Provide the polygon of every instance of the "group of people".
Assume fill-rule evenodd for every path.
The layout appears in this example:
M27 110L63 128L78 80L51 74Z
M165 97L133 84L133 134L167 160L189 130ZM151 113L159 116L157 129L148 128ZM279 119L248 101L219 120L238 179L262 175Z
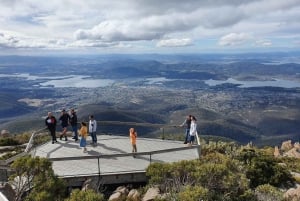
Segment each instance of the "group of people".
M198 135L197 130L197 125L196 121L197 121L196 117L192 115L188 115L184 122L179 126L181 127L185 127L185 139L184 144L188 144L190 146L195 143L195 137Z
M84 122L81 122L81 126L78 134L78 122L77 115L74 109L71 109L69 114L65 109L63 109L59 118L60 124L62 128L62 131L60 135L60 140L65 139L66 142L68 140L67 136L68 126L72 126L73 138L76 143L79 139L78 135L81 136L79 145L83 148L83 152L87 152L86 146L87 142L87 137L89 133L92 139L91 145L96 146L97 144L97 133L96 135L97 127L97 121L95 120L93 115L90 115L88 125ZM185 139L184 144L188 144L190 146L195 143L195 138L197 134L197 126L196 121L197 121L196 117L192 115L188 115L184 122L179 127L185 127ZM52 137L52 144L57 143L56 132L57 121L52 112L48 112L48 116L45 120L45 123L49 130ZM129 134L130 140L132 147L132 153L136 153L137 151L136 138L137 140L137 131L133 128L129 128Z
M60 135L60 140L65 139L66 142L68 140L67 135L68 127L69 125L72 127L73 137L72 139L74 139L76 143L79 139L78 134L78 122L77 115L74 109L71 109L69 114L65 109L63 109L59 118L60 124L62 128L62 131ZM96 133L97 129L97 121L95 120L93 115L90 115L89 118L88 128L87 129L87 124L85 122L81 122L81 127L79 131L79 133L81 136L80 143L80 147L83 147L84 152L86 152L86 139L89 133L92 139L92 143L91 144L95 146L97 145L97 137ZM52 139L52 144L56 143L57 142L56 133L57 120L56 119L52 112L48 112L48 114L45 120L45 123L47 127L50 132Z

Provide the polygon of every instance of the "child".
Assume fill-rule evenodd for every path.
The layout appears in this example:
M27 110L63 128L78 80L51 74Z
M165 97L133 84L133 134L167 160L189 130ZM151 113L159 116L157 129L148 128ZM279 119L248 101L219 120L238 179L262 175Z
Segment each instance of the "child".
M81 122L81 126L80 133L81 137L80 142L80 147L83 147L83 152L86 153L87 151L86 146L87 130L87 126L85 122Z
M137 152L137 148L136 143L137 133L134 128L130 128L129 131L130 140L132 145L132 153L136 153Z

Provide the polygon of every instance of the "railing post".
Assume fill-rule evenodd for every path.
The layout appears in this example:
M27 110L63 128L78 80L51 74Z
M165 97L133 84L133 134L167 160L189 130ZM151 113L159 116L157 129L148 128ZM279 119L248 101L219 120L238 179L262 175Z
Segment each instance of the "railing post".
M23 151L27 153L30 151L30 150L32 146L34 139L35 136L42 131L43 131L47 128L43 128L39 130L38 130L34 132L33 132L27 145L25 150Z
M150 157L149 159L151 160L149 161L151 165L152 161L152 154L150 152L149 158Z
M97 192L99 190L100 186L101 182L100 184L101 180L101 174L100 170L101 172L100 165L100 154L97 158L98 164L98 179L97 188Z
M99 181L100 181L101 174L100 170L101 172L100 167L100 157L99 155L97 159L98 161L98 169Z
M201 148L200 139L198 133L199 132L196 132L197 146L198 157L200 158L201 156Z
M30 148L32 147L33 139L36 133L37 132L33 132L28 143L26 147L25 152L28 153Z

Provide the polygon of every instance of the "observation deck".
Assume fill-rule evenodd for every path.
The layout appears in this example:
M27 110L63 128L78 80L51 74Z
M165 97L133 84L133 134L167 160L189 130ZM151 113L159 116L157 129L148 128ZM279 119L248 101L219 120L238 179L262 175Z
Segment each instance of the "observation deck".
M53 144L49 142L34 148L30 151L30 155L48 158L52 162L53 169L56 175L66 180L69 186L81 186L86 179L91 179L99 184L118 184L123 183L146 182L147 180L145 173L147 168L151 163L156 162L166 163L169 162L177 162L183 160L187 160L198 159L200 155L200 145L194 145L189 147L181 141L164 140L138 137L137 142L137 148L138 152L134 156L131 152L132 147L130 143L129 137L109 135L97 135L98 141L97 147L90 145L91 137L87 137L87 153L83 153L83 149L79 147L79 141L75 142L69 138L69 141L59 140L58 138L58 143Z

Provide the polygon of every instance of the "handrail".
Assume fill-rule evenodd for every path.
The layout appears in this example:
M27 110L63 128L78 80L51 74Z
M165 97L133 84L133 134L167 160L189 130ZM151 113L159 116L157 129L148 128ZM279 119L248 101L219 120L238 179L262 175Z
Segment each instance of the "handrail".
M177 127L181 127L178 125L171 125L161 124L157 124L142 122L144 123L136 122L129 122L113 121L96 121L100 123L102 124L100 125L112 125L110 124L117 125L127 125L144 126L155 127L164 128Z
M200 139L197 131L196 133L197 145L201 146L200 145Z
M160 128L172 128L182 127L179 125L175 125L157 124L143 122L143 123L134 122L130 122L112 121L96 121L101 125L129 125L140 126L144 126ZM26 153L28 153L32 147L33 141L35 136L41 132L47 130L47 127L40 129L32 133L28 143L24 151ZM200 145L200 141L199 138L198 133L196 133L197 143L199 145Z
M33 140L35 136L36 135L40 132L45 130L48 128L41 128L43 129L39 129L38 131L33 132L30 138L25 150L23 151L27 153L28 153L31 147L32 147L33 141Z
M163 128L180 127L179 125L170 125L160 124L146 123L130 122L112 121L96 121L101 125L126 125L143 126L154 127ZM43 131L47 130L47 127L40 129L32 133L28 143L24 151L24 152L28 153L32 147L33 141L35 136L39 133ZM78 122L77 124L79 124Z
M98 170L95 172L87 174L73 174L61 175L60 177L64 178L81 177L93 176L97 176L99 177L99 181L97 182L100 182L101 178L101 176L125 174L128 173L128 174L137 173L144 173L147 171L144 169L135 169L122 171L118 170L119 171L109 172L105 171L105 172L101 171L100 165L100 159L110 159L118 157L124 157L133 156L133 155L137 158L139 158L139 156L149 156L148 161L150 165L153 161L152 157L156 154L160 154L164 153L180 151L182 150L195 149L197 150L199 155L200 145L193 145L195 146L190 146L173 148L161 150L149 151L145 152L129 153L107 154L101 154L88 156L66 157L48 158L49 161L54 162L62 161L83 160L92 160L90 159L98 160Z

